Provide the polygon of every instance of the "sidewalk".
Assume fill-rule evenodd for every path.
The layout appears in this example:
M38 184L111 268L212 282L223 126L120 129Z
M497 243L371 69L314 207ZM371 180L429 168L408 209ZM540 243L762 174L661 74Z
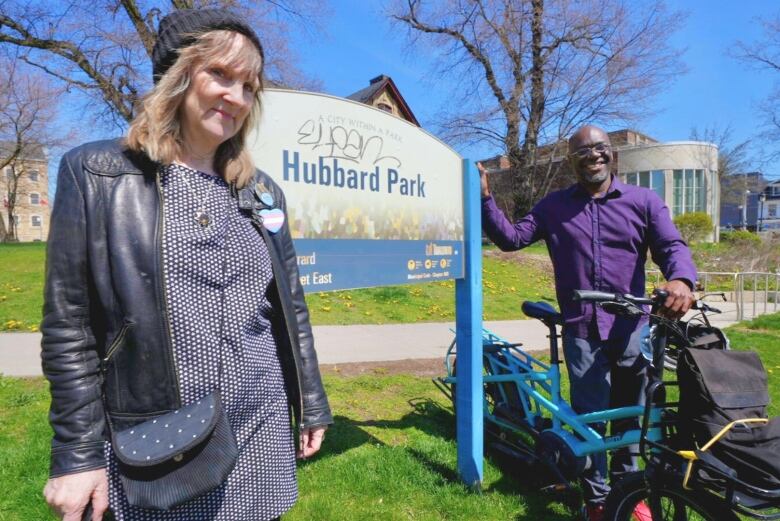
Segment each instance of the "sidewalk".
M333 326L314 326L313 330L319 362L323 364L334 364L412 359L430 359L443 357L454 336L451 330L456 324L452 323L432 323L377 325ZM40 376L40 333L2 333L0 337L0 373L9 376ZM522 342L533 349L548 349L546 326L535 320L486 322L485 327L504 338Z
M340 364L352 362L365 362L439 358L443 357L454 336L454 322L446 323L431 323L376 325L332 326L314 326L313 331L320 364ZM40 333L1 333L0 338L0 373L9 376L40 376ZM549 349L547 328L538 320L517 320L513 321L487 321L483 326L510 342L521 342L529 351L545 351ZM736 306L732 303L711 303L724 312L710 317L714 325L723 328L736 322Z

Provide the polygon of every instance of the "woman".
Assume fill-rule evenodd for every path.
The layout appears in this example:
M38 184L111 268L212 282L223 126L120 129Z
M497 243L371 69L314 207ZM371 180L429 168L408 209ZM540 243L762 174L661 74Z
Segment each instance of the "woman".
M47 501L66 521L81 519L88 505L98 520L109 505L117 520L260 520L277 518L291 507L297 496L291 413L299 431L298 457L308 457L317 451L332 418L320 378L293 246L287 225L262 216L286 210L283 193L270 178L255 169L243 143L259 112L264 50L253 30L229 10L178 10L162 20L153 55L155 88L146 96L125 140L91 143L72 150L62 159L48 245L42 348L43 369L51 384L52 401L50 419L54 432L50 479L43 491ZM217 390L238 450L234 465L224 483L165 512L132 505L112 437L138 428L200 399Z

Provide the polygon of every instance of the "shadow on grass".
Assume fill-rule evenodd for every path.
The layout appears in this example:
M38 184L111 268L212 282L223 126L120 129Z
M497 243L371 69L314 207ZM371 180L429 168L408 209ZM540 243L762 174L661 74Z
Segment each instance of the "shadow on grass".
M454 427L451 412L434 401L426 398L415 398L407 400L412 410L400 418L392 420L384 420L380 419L359 421L352 418L338 415L334 417L334 424L329 427L327 437L327 442L323 447L320 458L338 455L365 444L382 445L386 444L366 431L364 427L373 427L400 430L413 428L432 436L444 439L452 439L454 435Z
M398 430L415 429L434 437L449 441L455 439L455 426L454 417L451 410L430 399L424 398L408 399L411 411L397 419L387 420L379 419L357 420L343 416L336 416L334 424L329 429L327 442L323 447L320 459L337 456L366 444L384 446L389 445L366 431L365 427L372 427ZM574 518L571 513L558 513L551 507L562 504L575 509L580 498L571 495L549 493L541 490L549 473L533 465L515 465L500 455L487 452L485 458L502 471L501 477L482 490L486 493L496 493L501 495L521 497L525 506L525 513L516 517L517 521L569 521ZM462 481L456 468L433 458L427 453L414 447L405 447L405 451L431 472L439 476L443 483L461 485Z

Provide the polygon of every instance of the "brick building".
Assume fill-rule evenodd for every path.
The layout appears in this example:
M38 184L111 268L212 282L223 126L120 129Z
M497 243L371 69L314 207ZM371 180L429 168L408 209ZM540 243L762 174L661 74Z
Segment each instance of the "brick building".
M377 108L387 112L407 121L419 127L420 125L413 113L393 81L389 76L381 75L370 80L370 85L348 96L347 99L357 101Z
M30 151L23 157L6 166L0 173L0 196L3 201L0 217L3 221L6 232L11 229L9 219L9 202L15 194L15 201L13 217L16 240L22 242L45 241L48 235L50 220L48 158L44 147L32 147ZM7 155L10 147L8 143L0 143L0 157Z

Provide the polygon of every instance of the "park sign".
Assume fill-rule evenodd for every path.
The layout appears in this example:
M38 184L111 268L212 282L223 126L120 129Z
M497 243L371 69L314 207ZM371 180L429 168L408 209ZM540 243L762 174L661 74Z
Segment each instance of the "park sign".
M301 282L306 291L323 291L463 278L463 247L464 229L462 160L459 155L432 135L412 124L383 111L355 101L314 93L267 88L262 97L262 115L256 132L249 136L247 144L257 167L267 173L285 192L287 207L286 220L295 243ZM269 200L263 215L274 218L274 202ZM262 206L264 187L256 187Z

